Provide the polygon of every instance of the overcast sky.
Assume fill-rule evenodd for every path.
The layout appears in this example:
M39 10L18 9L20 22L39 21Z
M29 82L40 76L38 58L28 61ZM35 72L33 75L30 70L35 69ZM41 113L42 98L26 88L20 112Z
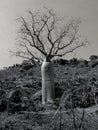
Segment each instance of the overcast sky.
M0 68L7 66L12 65L16 63L20 63L22 60L22 59L10 56L9 49L13 49L15 44L15 39L17 36L16 34L18 26L15 20L16 19L21 16L27 15L27 10L30 9L33 11L41 10L44 6L47 6L55 10L58 14L67 17L65 18L78 17L76 18L80 17L82 22L80 26L80 29L81 35L85 36L90 42L92 44L88 46L89 47L79 49L76 54L75 57L81 58L88 59L90 55L95 54L97 55L98 53L98 0L0 0ZM68 58L74 56L72 55L68 56L70 57L65 57Z

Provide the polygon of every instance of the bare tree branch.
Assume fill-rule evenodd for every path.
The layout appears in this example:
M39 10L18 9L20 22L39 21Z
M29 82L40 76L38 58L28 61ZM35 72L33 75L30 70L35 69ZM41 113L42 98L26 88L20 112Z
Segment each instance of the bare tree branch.
M69 53L70 53L81 47L86 45L86 42L82 42L81 44L76 46L77 47L74 47L67 51L64 51L63 53L57 54L52 55L55 57L55 56L62 57Z
M47 60L47 58L51 59L56 56L62 57L69 53L70 53L83 46L87 43L85 40L81 41L78 34L79 26L80 21L75 19L75 20L70 21L68 25L62 27L61 29L62 22L53 11L52 9L45 8L45 13L35 13L35 14L30 11L28 12L29 14L29 21L25 18L24 17L20 17L21 25L19 33L19 44L21 40L21 44L18 45L21 46L21 49L23 48L23 50L17 51L16 55L21 57L25 57L23 54L24 51L25 55L29 57L29 55L32 56L33 58L37 58L37 57L34 51L32 52L30 48L32 48L36 50L42 54ZM25 48L25 52L24 49L24 47ZM80 39L80 43L79 41ZM28 55L26 55L27 53ZM57 31L58 30L60 31Z
M25 31L26 35L29 35L30 38L31 36L32 42L26 37L24 36L25 37L21 37L21 38L29 43L31 47L34 47L38 50L44 55L46 56L46 51L45 53L44 45L37 34L36 34L34 30L33 34L30 29L28 27L26 22L22 16L21 18L23 22L22 24L27 32L26 33ZM35 44L39 42L41 45L40 47ZM25 32L20 32L23 34ZM41 48L42 46L42 50ZM37 40L37 41L36 42L36 40Z

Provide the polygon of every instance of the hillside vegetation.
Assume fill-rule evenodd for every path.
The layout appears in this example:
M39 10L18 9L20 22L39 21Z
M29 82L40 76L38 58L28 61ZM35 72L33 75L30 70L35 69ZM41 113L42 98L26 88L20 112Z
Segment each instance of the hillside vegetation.
M97 126L96 121L98 121L98 117L95 115L92 116L91 114L98 114L98 110L95 108L96 112L90 112L89 108L93 108L92 107L97 106L98 100L98 60L96 59L95 59L88 61L81 59L80 61L74 58L70 60L58 59L60 60L55 60L53 61L54 65L55 87L56 95L55 103L53 104L42 105L41 102L41 63L36 62L35 65L32 64L28 61L24 62L21 64L17 64L9 67L2 70L0 70L0 129L7 130L11 129L20 130L49 130L85 130L91 130L98 129ZM93 126L89 128L90 124ZM92 120L90 119L94 116Z

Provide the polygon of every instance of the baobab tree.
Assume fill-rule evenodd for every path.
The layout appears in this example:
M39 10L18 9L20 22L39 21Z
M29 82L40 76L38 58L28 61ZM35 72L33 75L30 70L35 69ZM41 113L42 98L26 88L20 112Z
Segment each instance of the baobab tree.
M17 56L24 58L36 60L40 58L41 55L44 60L41 67L42 79L42 103L44 104L48 102L53 102L55 98L54 78L52 60L54 58L63 57L69 53L70 53L83 46L86 45L87 41L88 40L82 39L79 35L79 28L80 20L78 19L70 20L68 24L64 25L64 19L57 16L57 14L51 9L49 9L45 8L45 11L41 13L42 12L38 12L34 13L32 11L28 11L28 18L22 17L18 18L19 22L20 20L20 25L18 33L18 41L17 43L19 47L14 54Z

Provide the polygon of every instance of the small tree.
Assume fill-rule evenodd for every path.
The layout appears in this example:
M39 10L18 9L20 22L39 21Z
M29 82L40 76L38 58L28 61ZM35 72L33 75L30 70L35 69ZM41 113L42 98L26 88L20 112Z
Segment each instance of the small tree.
M54 76L53 71L52 62L51 62L54 57L62 57L69 53L70 53L83 46L87 43L87 40L82 40L80 36L78 35L80 20L78 19L72 20L66 25L64 25L64 19L62 18L57 17L57 14L51 9L49 9L45 8L45 12L39 13L41 12L34 13L30 11L28 11L29 17L28 19L21 17L18 19L20 21L21 25L19 29L18 41L17 43L19 47L17 51L13 53L17 56L28 59L38 60L40 57L41 55L45 60L43 61L42 68L42 102L44 103L49 102L53 102L55 97L54 82Z
M92 61L93 61L97 59L98 59L98 56L96 55L92 55L88 58Z

